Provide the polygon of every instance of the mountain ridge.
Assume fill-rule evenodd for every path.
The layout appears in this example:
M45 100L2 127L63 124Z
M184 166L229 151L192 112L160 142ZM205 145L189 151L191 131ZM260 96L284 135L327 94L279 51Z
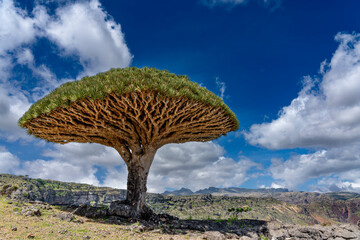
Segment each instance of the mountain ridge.
M267 193L286 192L290 192L288 189L284 188L264 188L252 189L246 188L232 187L224 188L210 187L198 190L199 191L193 192L192 190L182 187L184 188L182 188L178 190L166 191L161 194L167 195L178 196L190 195L203 194L212 194L228 196L239 194L250 193Z

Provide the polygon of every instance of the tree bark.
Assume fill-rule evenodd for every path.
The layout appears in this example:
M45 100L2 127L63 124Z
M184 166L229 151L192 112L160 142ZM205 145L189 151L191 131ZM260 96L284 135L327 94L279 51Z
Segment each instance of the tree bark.
M136 218L148 218L152 212L150 208L146 206L145 198L147 189L146 187L149 170L155 155L155 151L151 151L144 154L140 154L132 153L131 161L127 162L128 173L127 188L127 192L126 203L130 205L132 210L131 217Z

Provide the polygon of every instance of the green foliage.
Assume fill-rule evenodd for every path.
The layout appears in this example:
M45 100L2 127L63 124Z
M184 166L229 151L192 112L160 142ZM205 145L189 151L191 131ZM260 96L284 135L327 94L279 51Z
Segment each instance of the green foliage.
M18 189L18 186L14 185L6 184L2 186L0 190L0 195L10 195L10 194Z
M45 185L46 182L42 179L38 178L39 179L34 179L39 183L37 184L44 185Z
M228 211L230 214L230 218L229 216L228 220L230 224L232 221L238 220L239 213L240 214L244 212L248 212L252 210L252 208L247 206L244 207L234 208L229 208Z
M79 81L68 82L62 85L34 104L31 107L19 120L19 126L24 127L24 123L29 120L38 117L39 115L48 113L56 108L69 106L71 103L84 98L89 98L92 100L99 100L104 98L110 94L114 93L119 95L136 91L143 91L150 90L157 91L160 96L179 97L183 97L192 100L202 102L215 107L221 107L233 120L238 129L238 121L235 115L222 100L222 99L205 88L200 86L196 83L189 80L187 76L172 74L165 70L163 71L152 68L145 67L141 69L134 67L119 69L112 69L106 72L90 77L85 77Z

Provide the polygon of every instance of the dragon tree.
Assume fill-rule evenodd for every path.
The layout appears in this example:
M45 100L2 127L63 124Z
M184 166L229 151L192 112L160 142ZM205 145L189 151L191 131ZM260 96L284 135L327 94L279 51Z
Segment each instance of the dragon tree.
M132 68L115 69L76 81L65 83L31 106L29 110L19 119L19 126L27 128L28 133L51 142L63 144L72 142L101 144L115 148L127 165L128 172L126 200L121 203L129 207L130 217L137 218L145 218L151 211L146 205L145 200L147 177L157 149L169 143L182 143L191 141L206 142L217 138L231 131L238 129L238 121L235 115L220 98L208 90L189 80L186 76L178 75L152 68Z

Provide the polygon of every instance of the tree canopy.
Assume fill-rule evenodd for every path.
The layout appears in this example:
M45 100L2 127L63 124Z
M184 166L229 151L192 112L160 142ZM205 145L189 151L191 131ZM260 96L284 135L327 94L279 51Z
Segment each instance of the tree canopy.
M214 107L220 107L231 118L234 123L234 129L237 129L239 124L235 115L223 101L222 99L210 91L194 82L190 81L186 75L178 75L170 73L166 70L158 70L154 68L149 68L145 67L141 69L134 67L113 69L106 72L90 77L84 77L79 81L67 82L54 90L42 99L33 104L29 110L19 119L19 126L24 127L25 122L40 115L49 113L56 108L69 106L71 103L81 99L88 98L93 101L103 99L112 93L119 95L136 91L152 90L157 91L160 95L170 97L184 97L190 100L201 102Z
M235 115L218 96L188 79L186 76L172 74L167 71L162 71L152 68L132 68L115 69L76 81L64 84L34 104L30 108L19 121L20 126L28 128L29 133L52 142L60 143L75 142L94 142L114 147L124 142L131 148L141 141L141 145L151 144L157 148L168 143L178 143L190 141L209 141L238 128L238 121Z

